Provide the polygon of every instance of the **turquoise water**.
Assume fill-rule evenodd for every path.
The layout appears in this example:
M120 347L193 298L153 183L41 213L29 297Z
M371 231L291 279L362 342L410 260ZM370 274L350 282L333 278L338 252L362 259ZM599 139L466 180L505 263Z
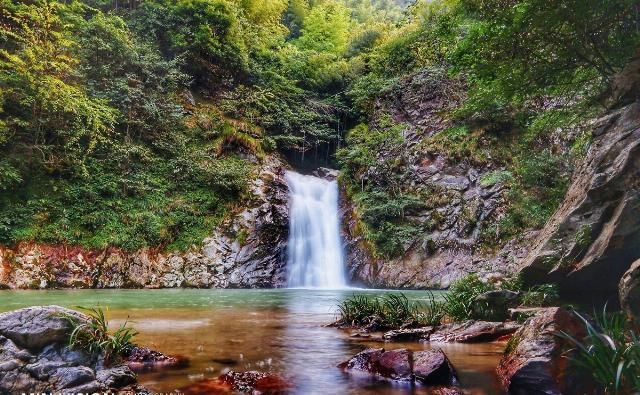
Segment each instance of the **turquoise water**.
M135 342L169 354L187 356L191 361L190 366L184 369L142 374L139 378L141 383L154 391L165 392L176 390L199 380L216 377L230 369L239 371L248 370L272 371L283 375L293 381L296 394L397 394L428 393L427 389L414 388L373 381L356 381L340 372L335 366L366 347L426 349L432 345L416 343L383 343L373 340L351 338L349 332L323 326L334 321L337 303L354 293L376 295L389 291L365 290L323 290L301 289L265 290L220 290L165 289L161 290L58 290L36 291L0 291L0 312L28 306L55 304L73 308L77 306L101 306L108 310L112 325L119 325L127 318L140 333ZM450 358L457 369L464 388L472 394L500 394L494 371L504 347L503 343L472 345L450 344L439 345ZM407 297L412 300L427 300L428 294L423 291L406 291Z

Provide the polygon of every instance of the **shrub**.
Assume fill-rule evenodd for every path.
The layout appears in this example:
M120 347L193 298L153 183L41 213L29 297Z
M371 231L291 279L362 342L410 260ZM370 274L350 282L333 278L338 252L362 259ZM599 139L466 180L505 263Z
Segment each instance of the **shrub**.
M531 288L524 293L522 297L522 304L526 306L534 306L536 307L549 305L556 301L559 298L557 285L553 284L542 284Z
M131 344L131 340L139 333L136 330L128 326L128 321L125 321L115 332L110 333L108 329L108 321L104 312L100 307L92 308L88 308L77 306L86 312L89 317L87 321L80 320L74 316L66 314L63 317L70 323L72 330L69 339L69 345L74 348L80 348L86 351L90 354L103 353L106 363L118 362L125 348Z
M635 330L629 328L624 313L608 313L605 305L601 314L595 313L595 323L576 313L582 321L587 333L585 339L579 340L564 332L560 332L559 336L575 345L575 355L572 359L578 367L588 374L601 386L604 393L609 394L628 394L640 391L640 334Z
M491 285L484 282L479 278L477 274L471 274L454 282L451 286L448 294L445 295L444 310L448 318L456 321L460 321L475 318L483 318L478 313L477 309L474 309L474 303L476 298L480 295L486 292L494 289Z
M338 306L339 317L335 324L343 325L367 327L371 329L382 329L395 328L406 325L413 326L438 325L443 317L442 303L436 300L432 292L428 292L428 302L409 301L405 294L386 294L380 298L361 295L353 295L342 302Z

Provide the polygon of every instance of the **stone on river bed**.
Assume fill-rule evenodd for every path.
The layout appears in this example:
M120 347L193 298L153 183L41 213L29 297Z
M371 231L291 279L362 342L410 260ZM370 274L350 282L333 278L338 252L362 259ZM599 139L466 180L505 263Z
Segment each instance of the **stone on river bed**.
M139 393L146 393L145 389L136 385L136 376L129 366L123 364L108 367L103 354L91 354L79 349L72 349L68 344L72 328L66 316L71 316L84 322L90 318L81 313L57 306L37 306L17 310L0 314L0 394L64 391L71 393L87 393L111 391Z
M340 364L339 367L346 373L397 382L403 382L431 386L450 386L459 384L455 370L442 350L438 349L416 352L405 349L399 349L387 351L382 348L369 348L357 354L349 360Z
M383 336L384 341L406 341L445 342L470 343L489 342L498 340L515 332L521 325L512 322L466 321L461 323L446 324L438 327L427 327L407 329L399 329L386 332Z
M292 384L279 375L254 371L240 372L231 371L215 379L207 379L196 382L180 389L179 393L186 395L219 394L246 393L257 395L263 394L270 395L287 394L292 387Z

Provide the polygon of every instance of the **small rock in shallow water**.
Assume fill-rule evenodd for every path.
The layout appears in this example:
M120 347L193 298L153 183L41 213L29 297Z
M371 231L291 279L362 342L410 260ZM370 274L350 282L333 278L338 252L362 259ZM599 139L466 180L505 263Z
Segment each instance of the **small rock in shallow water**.
M507 322L468 321L467 321L462 323L447 324L437 328L435 332L430 335L429 342L449 342L468 343L489 342L497 340L502 337L513 333L521 326L517 323Z
M416 382L428 385L458 385L458 379L455 370L444 352L440 348L413 353L413 371Z
M430 335L434 331L434 327L422 327L424 328L402 329L395 330L389 331L384 333L383 338L386 341L411 341L428 340Z
M123 353L123 362L133 370L137 372L171 368L182 368L189 365L189 360L187 357L179 356L168 356L157 351L142 347L132 345L132 346L127 347Z
M430 386L450 386L459 384L454 368L442 350L436 349L418 352L402 349L386 351L381 348L377 349L371 348L357 354L349 360L338 365L344 372L359 375L365 375L375 378L399 382L407 382Z

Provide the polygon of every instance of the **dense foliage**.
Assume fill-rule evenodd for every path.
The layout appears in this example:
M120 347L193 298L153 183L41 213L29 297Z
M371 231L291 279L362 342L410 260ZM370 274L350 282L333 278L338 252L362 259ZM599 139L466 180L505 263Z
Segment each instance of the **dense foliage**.
M442 149L458 160L492 160L503 168L482 182L501 182L510 185L511 210L484 233L489 242L506 240L525 228L541 226L562 196L572 161L544 148L551 131L572 126L584 114L591 114L612 76L628 62L639 42L637 2L603 0L546 2L539 0L444 0L440 1L342 0L0 0L0 243L31 241L78 244L94 248L116 246L132 249L149 246L184 249L199 241L242 199L255 164L275 149L299 165L331 162L336 148L345 179L360 209L363 232L381 257L400 255L409 239L437 225L438 217L426 224L411 220L412 211L435 204L405 185L402 155L387 161L380 153L404 149L404 125L391 114L380 114L375 102L382 96L403 89L402 78L420 72L426 85L455 81L448 93L456 104L442 110L455 127L415 149ZM588 136L571 136L578 157L588 144ZM382 182L367 183L375 171ZM538 154L529 158L532 146Z
M611 79L633 56L640 43L638 2L634 1L579 1L563 0L550 3L536 0L497 1L491 0L445 0L432 2L418 2L408 10L406 20L361 57L365 67L348 87L348 96L363 122L347 136L348 146L338 152L338 158L344 170L343 179L360 207L363 233L375 255L386 257L399 256L423 235L437 226L440 219L436 215L419 229L411 217L402 211L398 202L417 199L428 207L438 194L443 202L451 198L439 191L431 191L425 196L407 177L406 161L413 155L432 153L445 156L455 163L469 163L477 168L493 170L483 176L482 185L488 187L499 183L507 188L507 208L485 222L481 232L483 245L494 248L528 230L542 227L564 196L573 167L583 156L589 143L589 134L577 132L581 123L601 112ZM417 75L424 84L443 98L439 115L449 120L449 125L432 136L423 137L417 148L407 141L390 140L395 146L374 141L377 136L403 136L409 128L396 131L380 120L386 115L385 101L394 103L400 91L412 88ZM404 240L403 244L378 237L373 230L378 228L391 225ZM402 108L390 106L395 121L403 119ZM362 137L365 127L369 136ZM381 213L374 217L365 213Z
M292 1L228 0L69 1L41 0L27 1L1 0L0 25L0 243L31 241L78 244L92 248L116 246L132 250L147 246L184 249L202 240L243 196L255 163L276 148L296 159L326 159L339 142L348 113L340 97L352 70L347 60L372 46L364 40L354 47L351 34L378 34L400 17L401 8L393 3L356 1Z

